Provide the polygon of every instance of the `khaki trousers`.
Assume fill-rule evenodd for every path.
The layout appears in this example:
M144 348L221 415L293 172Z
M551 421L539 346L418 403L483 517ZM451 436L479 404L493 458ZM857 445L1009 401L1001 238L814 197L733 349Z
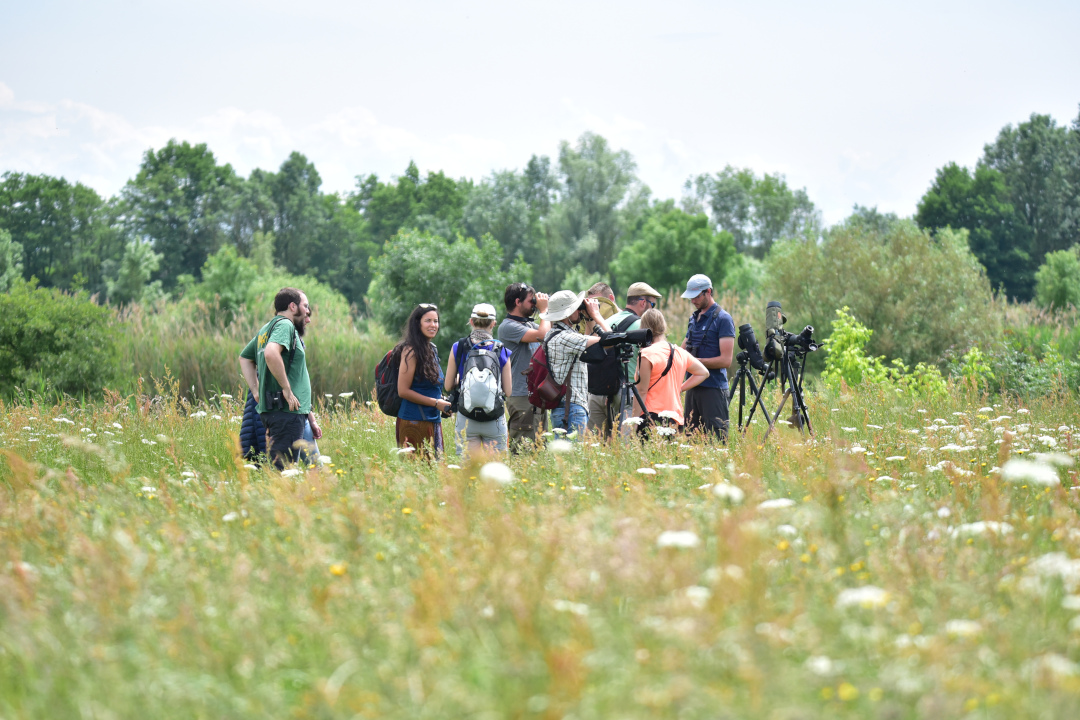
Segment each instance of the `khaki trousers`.
M509 396L505 401L508 417L507 429L510 448L512 452L519 452L525 440L528 440L535 444L538 429L542 430L546 426L545 417L545 412L531 404L527 396Z

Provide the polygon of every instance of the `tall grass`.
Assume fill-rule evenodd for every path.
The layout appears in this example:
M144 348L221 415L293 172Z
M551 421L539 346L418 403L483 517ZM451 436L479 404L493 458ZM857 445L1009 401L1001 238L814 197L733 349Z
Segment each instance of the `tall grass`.
M123 372L119 390L133 392L140 378L148 385L152 378L163 378L167 371L178 380L181 391L188 397L205 398L220 392L235 394L244 382L239 374L238 356L243 347L272 316L270 312L257 312L244 307L230 320L213 320L214 308L199 300L186 300L181 303L162 303L150 309L135 305L120 314L122 333L119 350ZM304 339L313 392L318 395L357 392L366 396L373 387L374 366L394 342L376 323L368 323L362 332L348 313L322 313L316 305L313 309L313 320Z
M1080 505L1075 468L1052 470L1053 483L1006 482L996 467L1042 449L1076 457L1080 404L1073 393L993 404L965 389L932 400L858 388L808 397L818 435L810 440L784 427L764 443L760 424L725 448L701 441L579 444L566 453L540 451L506 459L515 477L506 485L487 480L480 457L428 464L394 452L393 421L353 401L325 409L322 450L334 463L292 478L248 469L236 456L237 401L222 398L181 413L181 400L167 387L127 403L0 406L0 717L321 717L767 718L1076 717L1079 712ZM713 491L722 482L746 493L743 500Z

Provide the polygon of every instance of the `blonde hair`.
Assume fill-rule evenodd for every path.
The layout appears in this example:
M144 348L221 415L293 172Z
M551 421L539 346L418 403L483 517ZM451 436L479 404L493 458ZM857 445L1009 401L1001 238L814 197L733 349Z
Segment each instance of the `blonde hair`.
M481 319L483 318L471 318L470 323L474 329L481 330L489 330L493 328L495 324L495 318Z
M654 308L651 308L642 315L640 323L642 328L647 328L653 331L654 340L658 340L666 336L667 329L667 325L665 317L662 312Z

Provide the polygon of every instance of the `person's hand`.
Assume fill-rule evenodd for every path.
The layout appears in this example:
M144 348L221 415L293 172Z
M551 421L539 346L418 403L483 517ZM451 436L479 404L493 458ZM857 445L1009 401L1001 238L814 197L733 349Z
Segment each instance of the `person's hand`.
M441 411L445 411L450 410L451 404L448 400L442 399L437 399L435 403L435 407Z
M594 321L598 321L602 319L600 314L598 301L594 298L589 298L584 301L587 313Z
M317 440L321 439L323 434L322 431L315 418L314 415L309 415L309 422L311 427L313 438Z
M300 403L299 401L290 389L283 389L283 395L287 402L290 411L296 411L300 408Z
M535 296L536 308L538 312L543 313L547 311L549 298L548 294L544 293L537 293Z

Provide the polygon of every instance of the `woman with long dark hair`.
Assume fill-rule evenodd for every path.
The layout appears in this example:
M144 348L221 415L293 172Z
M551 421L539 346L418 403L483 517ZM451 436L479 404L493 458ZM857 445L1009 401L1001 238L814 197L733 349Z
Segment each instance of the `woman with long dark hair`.
M439 330L439 311L434 304L422 303L415 308L407 321L403 338L395 349L395 356L399 358L398 394L402 400L396 423L396 439L399 447L409 447L438 455L444 450L441 423L441 411L449 409L450 403L442 398L442 386L444 378L437 349L433 341Z

